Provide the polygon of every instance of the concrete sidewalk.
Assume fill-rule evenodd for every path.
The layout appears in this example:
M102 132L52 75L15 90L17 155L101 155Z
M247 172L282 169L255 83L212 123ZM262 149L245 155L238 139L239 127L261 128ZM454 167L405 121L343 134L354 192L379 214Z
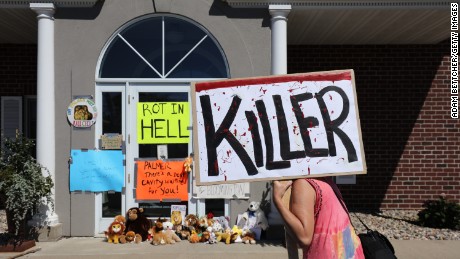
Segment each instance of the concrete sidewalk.
M235 244L225 245L224 243L220 243L213 245L198 243L200 244L192 244L186 241L172 245L154 246L148 243L116 245L107 243L104 238L98 238L85 237L81 238L65 238L55 242L40 242L34 247L22 253L0 253L0 259L15 258L67 258L71 259L92 258L121 258L126 259L131 256L176 258L181 259L208 258L228 259L242 258L273 259L288 258L287 251L279 241L260 241L257 245ZM433 241L411 240L391 240L396 252L397 258L402 259L436 258L451 259L455 259L460 258L460 241ZM303 254L299 251L300 258Z

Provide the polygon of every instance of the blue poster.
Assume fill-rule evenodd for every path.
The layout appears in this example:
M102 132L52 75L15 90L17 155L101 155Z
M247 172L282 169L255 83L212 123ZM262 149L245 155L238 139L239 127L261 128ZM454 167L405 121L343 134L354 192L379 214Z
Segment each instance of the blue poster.
M110 191L114 191L121 192L124 185L124 167L123 163L124 157L121 150L72 150L71 153L72 162L70 166L70 191L89 191L93 192Z

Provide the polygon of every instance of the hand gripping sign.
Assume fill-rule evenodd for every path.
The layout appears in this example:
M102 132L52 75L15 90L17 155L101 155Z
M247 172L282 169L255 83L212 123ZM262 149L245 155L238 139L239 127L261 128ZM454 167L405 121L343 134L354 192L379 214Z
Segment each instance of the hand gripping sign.
M192 87L195 171L198 185L308 177L329 176L366 173L365 157L362 142L353 70L308 73L277 76L194 83Z

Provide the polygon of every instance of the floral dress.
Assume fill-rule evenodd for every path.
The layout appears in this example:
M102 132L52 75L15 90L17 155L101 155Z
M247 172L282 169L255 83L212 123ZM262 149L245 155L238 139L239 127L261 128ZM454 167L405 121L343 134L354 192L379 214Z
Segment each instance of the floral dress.
M316 193L315 210L315 227L311 245L307 248L303 250L303 258L334 259L346 259L351 258L360 259L364 259L363 250L359 238L356 234L354 229L350 222L348 214L344 209L332 188L338 188L331 180L326 180L304 179L314 188Z

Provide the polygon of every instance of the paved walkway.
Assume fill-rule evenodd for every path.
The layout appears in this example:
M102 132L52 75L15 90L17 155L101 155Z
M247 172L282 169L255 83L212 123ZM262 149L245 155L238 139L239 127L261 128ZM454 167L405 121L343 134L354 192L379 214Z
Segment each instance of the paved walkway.
M96 238L84 237L82 238L65 238L55 242L40 242L34 247L22 253L0 253L0 259L15 258L33 258L31 259L48 258L52 259L59 258L74 259L89 258L109 258L114 259L121 258L125 259L136 258L149 258L154 256L155 258L196 259L214 258L223 259L247 258L268 259L277 259L288 258L287 251L280 242L274 241L260 241L257 245L235 244L226 245L222 242L214 245L204 244L192 244L186 241L172 245L154 246L148 243L116 245L107 243L103 238ZM460 241L432 241L410 240L391 240L394 246L398 259L405 259L436 258L449 259L456 259L460 258Z

